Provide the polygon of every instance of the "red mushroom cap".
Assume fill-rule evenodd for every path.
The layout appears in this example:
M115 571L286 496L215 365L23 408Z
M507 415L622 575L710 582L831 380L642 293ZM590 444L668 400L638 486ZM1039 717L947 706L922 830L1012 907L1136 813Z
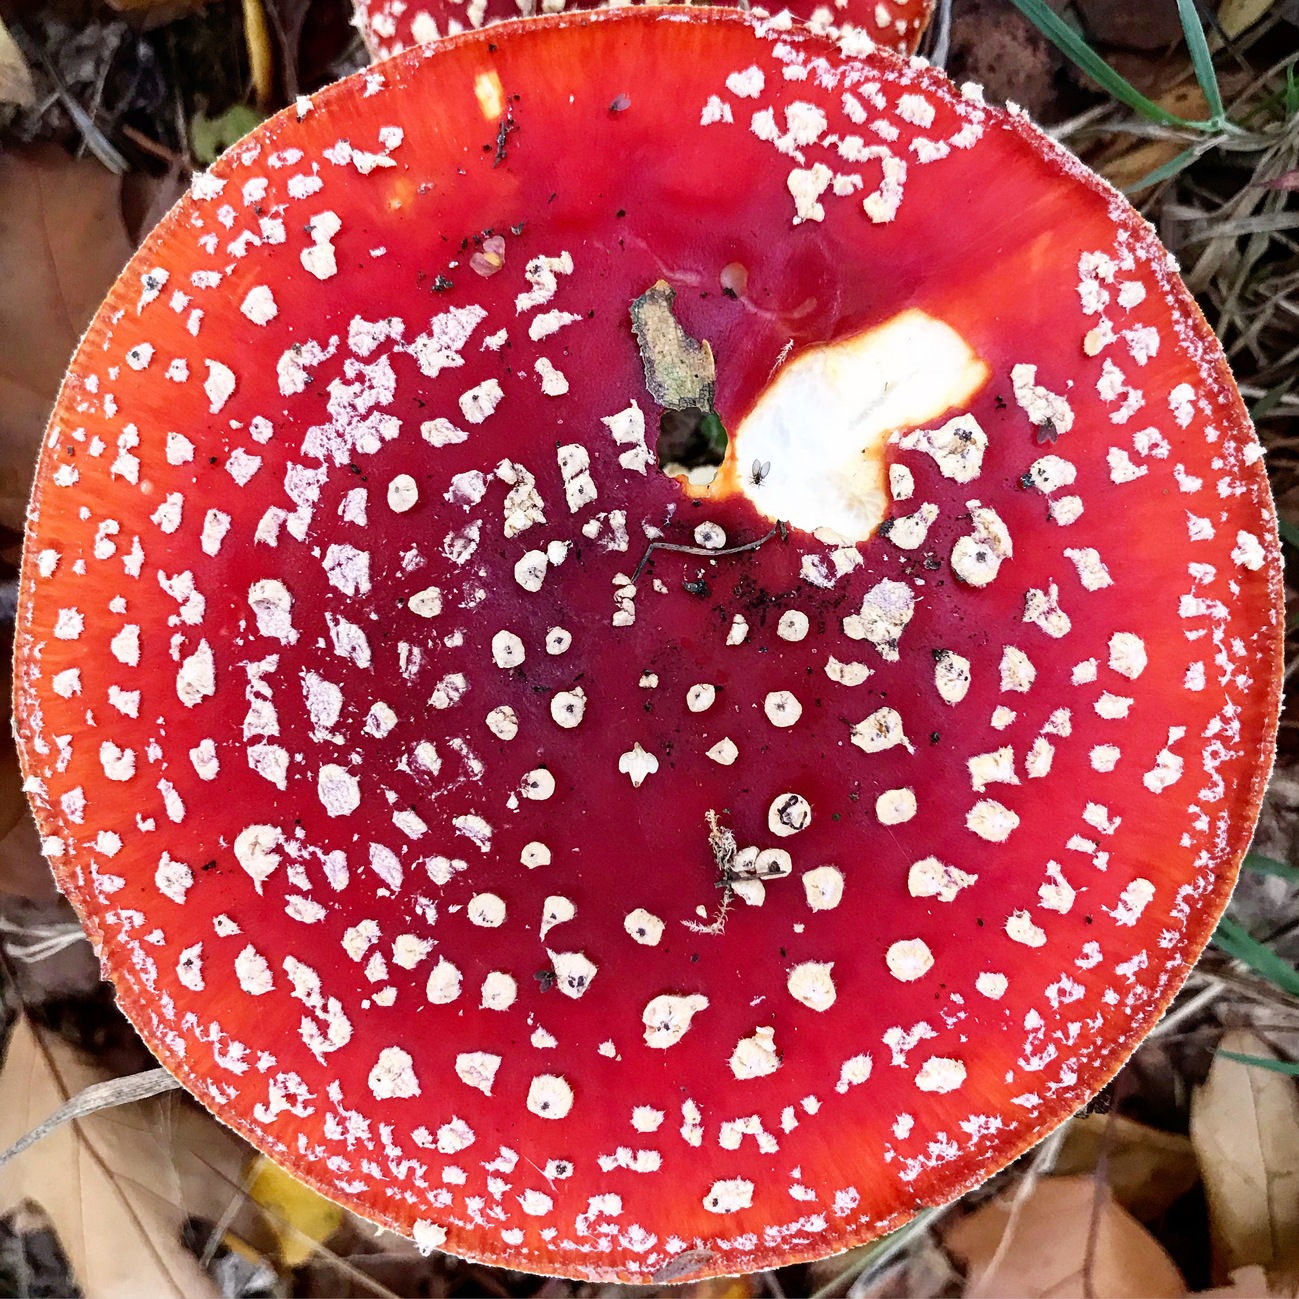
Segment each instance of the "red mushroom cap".
M608 0L542 0L539 7L535 0L355 0L356 22L372 55L377 59L390 57L418 44L513 19L567 11L572 12L602 7ZM794 0L785 8L797 19L827 26L833 24L841 33L860 32L882 46L910 56L916 51L930 20L935 0ZM656 0L630 0L630 3L652 3Z
M1029 126L925 68L735 13L637 9L525 23L416 50L270 120L202 177L132 262L80 346L43 449L22 572L16 700L28 789L56 872L96 940L124 1008L164 1063L228 1124L322 1192L426 1245L533 1271L646 1280L767 1267L865 1241L1001 1168L1104 1085L1172 998L1223 910L1273 754L1279 679L1280 565L1261 453L1217 345L1151 231L1117 195ZM732 435L719 478L687 488L655 465L656 430L666 404L713 408Z

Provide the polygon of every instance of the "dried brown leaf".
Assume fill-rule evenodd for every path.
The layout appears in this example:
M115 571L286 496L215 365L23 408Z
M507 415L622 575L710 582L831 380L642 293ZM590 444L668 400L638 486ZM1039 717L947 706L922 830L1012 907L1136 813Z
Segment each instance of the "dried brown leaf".
M1193 1188L1199 1180L1199 1170L1190 1140L1184 1135L1164 1132L1114 1114L1088 1114L1069 1123L1053 1169L1057 1175L1090 1174L1101 1168L1118 1204L1141 1221L1152 1222L1164 1214L1176 1200Z
M30 481L41 436L63 374L80 335L132 251L120 211L120 179L91 159L74 160L56 147L0 155L0 270L6 290L0 296L0 523L17 531L22 530Z
M1187 142L1181 138L1151 139L1120 135L1093 164L1096 170L1118 189L1135 194L1142 192L1135 189L1145 178L1174 159L1187 148ZM1178 86L1155 97L1155 102L1168 111L1189 120L1201 120L1208 117L1208 103L1198 85L1191 83Z
M56 899L58 891L52 873L41 851L39 835L22 791L22 781L14 742L7 729L0 739L0 895L6 894L47 902Z
M1188 1293L1179 1271L1154 1237L1115 1202L1108 1189L1089 1177L1045 1177L1025 1194L991 1202L958 1222L945 1234L946 1246L967 1267L966 1299L993 1299L1011 1295L1029 1299L1180 1299Z
M86 1299L165 1299L216 1299L218 1289L178 1241L179 1225L188 1214L217 1218L228 1201L247 1147L213 1120L178 1099L166 1097L102 1111L59 1128L0 1169L0 1214L28 1199L40 1205L51 1219ZM0 1076L0 1150L7 1147L85 1087L104 1077L60 1039L17 1021Z
M10 103L25 107L35 103L35 90L30 71L23 54L0 19L0 103Z
M1191 1108L1190 1134L1200 1165L1209 1210L1215 1276L1222 1280L1235 1269L1254 1264L1276 1271L1299 1269L1299 1089L1290 1076L1231 1060L1218 1053L1204 1085L1195 1093ZM1224 1035L1219 1050L1271 1058L1274 1054L1260 1038L1246 1030L1233 1030Z
M1291 1289L1279 1289L1272 1286L1264 1269L1256 1266L1249 1266L1233 1271L1228 1284L1206 1291L1196 1292L1198 1299L1290 1299Z

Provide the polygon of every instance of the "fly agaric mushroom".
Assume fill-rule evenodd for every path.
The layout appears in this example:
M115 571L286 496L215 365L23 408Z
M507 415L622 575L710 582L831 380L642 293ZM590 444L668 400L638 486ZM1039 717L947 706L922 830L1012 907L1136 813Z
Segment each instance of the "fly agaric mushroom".
M375 59L387 58L418 44L511 19L532 16L539 11L535 0L355 0L355 21ZM914 54L929 23L935 0L832 0L795 0L786 7L795 18L826 26L833 24L840 32L858 31L885 47L906 55ZM599 8L612 0L541 0L540 12L546 14ZM654 3L658 0L630 0L630 3Z
M127 1012L163 1062L221 1118L321 1192L425 1245L532 1271L645 1281L758 1268L829 1253L884 1232L1002 1167L1098 1091L1168 1005L1221 913L1258 807L1273 747L1279 679L1280 568L1261 455L1218 348L1151 231L1116 194L1031 127L928 69L768 20L647 8L531 21L422 48L332 87L264 124L196 182L131 263L79 348L43 448L22 573L16 700L27 786L56 874L82 914ZM659 471L655 426L681 406L732 430L720 472L708 484Z

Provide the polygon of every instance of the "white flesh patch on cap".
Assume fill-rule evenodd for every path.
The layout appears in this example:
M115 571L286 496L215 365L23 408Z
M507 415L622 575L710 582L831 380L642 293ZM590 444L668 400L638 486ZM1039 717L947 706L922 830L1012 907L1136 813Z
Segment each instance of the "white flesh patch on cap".
M914 754L914 748L905 735L900 715L891 707L882 707L851 728L850 735L851 742L866 753L877 753L900 745Z
M1111 669L1132 680L1137 679L1149 663L1143 639L1133 633L1119 632L1110 637L1108 665Z
M503 924L506 917L506 907L504 901L497 895L490 893L481 893L471 898L466 909L466 913L471 922L479 927L494 928Z
M1027 693L1036 679L1036 669L1025 653L1015 646L1005 646L999 668L1000 688L1003 692Z
M553 774L545 768L536 768L525 774L521 782L520 791L523 797L531 801L546 801L555 793L556 783Z
M248 591L248 602L255 615L259 634L276 640L285 645L292 645L298 640L298 632L292 627L291 614L293 597L281 580L271 578L259 580L251 585Z
M902 583L886 578L877 583L864 595L860 613L847 616L842 621L843 632L851 640L868 640L886 661L895 662L899 660L898 642L914 613L915 596L911 589Z
M1045 428L1055 435L1066 433L1073 427L1074 415L1067 401L1061 396L1036 383L1037 367L1029 364L1018 364L1012 368L1011 375L1013 390L1016 402L1024 410L1033 426Z
M832 655L828 659L824 670L828 677L839 684L850 687L862 684L871 674L871 670L867 665L857 662L842 662Z
M494 709L487 715L486 722L492 733L502 740L511 740L517 735L518 729L517 715L509 705L502 705Z
M805 350L786 364L732 435L733 451L741 464L770 463L772 469L757 483L751 474L743 479L741 490L767 519L781 520L809 532L825 525L851 543L868 539L883 520L890 503L885 481L884 446L892 431L920 426L967 402L986 382L989 371L953 328L914 308L871 330L835 344Z

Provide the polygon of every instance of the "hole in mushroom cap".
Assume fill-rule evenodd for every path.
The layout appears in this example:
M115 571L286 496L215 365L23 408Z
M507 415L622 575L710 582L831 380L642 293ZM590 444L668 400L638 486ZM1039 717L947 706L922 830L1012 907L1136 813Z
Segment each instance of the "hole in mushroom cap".
M705 412L695 406L679 410L665 410L661 416L657 452L659 467L671 476L685 479L693 487L706 486L713 482L725 458L729 440L725 427L715 412Z

